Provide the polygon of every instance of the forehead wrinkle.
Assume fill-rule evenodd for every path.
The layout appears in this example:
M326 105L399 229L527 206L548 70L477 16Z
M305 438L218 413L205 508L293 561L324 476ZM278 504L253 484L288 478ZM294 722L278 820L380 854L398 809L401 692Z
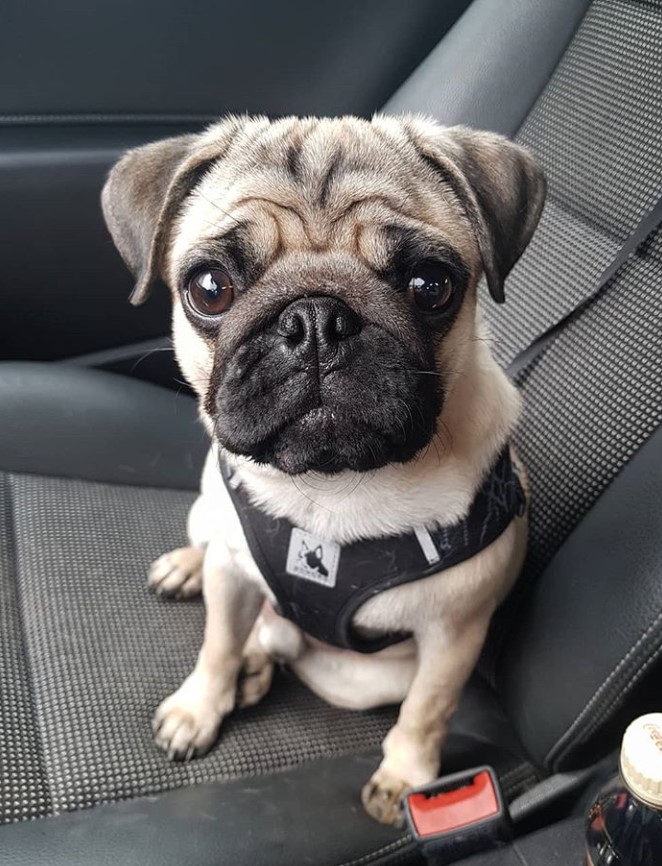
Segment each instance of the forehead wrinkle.
M204 194L198 190L193 191L190 202L179 218L180 227L185 227L189 224L196 226L201 222L205 224L205 230L204 237L213 240L221 236L238 224L245 225L259 221L264 215L264 211L259 211L255 214L256 209L249 207L255 202L265 202L273 204L278 204L260 196L245 196L238 198L233 198L232 194L233 190L225 188L222 195L213 198L208 194ZM210 215L218 214L218 219L209 219Z
M385 265L388 257L385 244L378 242L374 243L380 227L373 223L367 224L360 224L359 222L353 234L355 251L357 256L362 262L367 267L374 273L378 275ZM372 230L373 238L368 237L369 230ZM371 252L379 254L377 255L370 255Z
M387 158L373 166L364 163L363 169L340 170L335 177L326 202L319 201L315 179L299 177L299 182L285 176L285 172L263 169L240 177L235 170L216 171L203 182L199 204L188 210L194 225L196 217L208 224L207 235L214 236L228 223L241 219L250 213L252 221L273 220L278 247L308 246L315 250L332 248L353 222L406 221L440 232L471 258L471 240L465 237L465 214L452 195L440 195L437 187L433 192L406 164L392 165L393 160ZM288 141L288 134L281 138L281 146ZM383 171L375 171L379 163Z
M402 219L396 222L375 221L356 224L352 233L356 253L366 266L379 275L392 262L393 244L388 241L387 232L395 231L403 236L411 235L420 246L421 254L427 249L430 254L447 255L458 260L463 266L468 266L463 249L437 227L418 220Z
M380 212L385 212L399 217L406 216L395 201L383 195L370 195L362 198L356 199L344 206L341 212L330 218L331 224L336 224L352 215L355 210L362 206L377 205L381 205Z
M265 196L254 195L245 197L239 203L256 202L261 203L267 206L267 211L277 224L282 239L286 234L278 219L277 211L281 211L293 216L297 219L303 235L309 246L314 250L321 250L327 247L331 241L331 234L325 213L318 209L313 209L304 204L305 212L293 205L280 202ZM291 245L295 240L291 235L287 238ZM276 208L276 213L269 212L269 207Z
M286 204L275 200L263 195L256 195L258 194L244 196L236 201L236 206L241 206L255 202L262 203L273 206L280 209L286 210L295 214L303 222L303 217L296 208L291 204Z

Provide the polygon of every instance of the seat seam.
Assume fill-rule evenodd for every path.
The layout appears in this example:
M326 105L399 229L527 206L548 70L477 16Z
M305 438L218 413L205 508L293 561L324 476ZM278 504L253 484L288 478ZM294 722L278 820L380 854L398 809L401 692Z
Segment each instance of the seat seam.
M524 857L520 849L517 841L514 841L513 844L512 849L516 855L522 866L528 866L528 860L524 858Z
M625 682L618 693L614 697L612 701L618 703L625 693L635 685L650 666L659 657L662 652L662 642L657 648L652 655L648 656L641 666L640 666L635 674ZM586 736L592 734L594 731L604 719L610 707L604 705L599 714L587 727L585 732Z
M111 487L131 488L135 490L149 490L199 495L199 487L187 487L163 486L151 484L143 484L119 480L110 481L73 475L61 475L38 471L16 470L0 466L0 472L5 473L9 479L22 477L45 478L68 482L75 482L100 485Z
M413 838L408 832L400 838L358 858L337 865L340 866L369 866L369 864L375 862L375 858L381 857L394 852L404 847L408 844L413 843Z
M630 663L639 660L638 650L647 640L650 635L662 621L662 611L656 617L621 659L602 683L562 736L549 751L545 759L546 764L556 759L562 759L572 745L573 738L595 706L599 703L610 686ZM662 645L660 645L653 656L649 656L644 665L643 672L662 650ZM621 697L629 684L625 684L617 697ZM604 707L600 710L600 722L606 711ZM586 730L590 730L591 724Z
M139 113L30 113L0 114L0 125L41 125L48 126L63 123L89 123L95 125L101 125L168 124L211 122L218 120L219 114L165 113L159 114Z
M630 234L630 230L616 234L616 230L592 219L581 211L571 200L567 200L560 192L554 189L550 189L547 193L547 202L551 202L554 206L567 215L573 218L604 238L612 241L617 245L621 245L626 241ZM642 216L648 211L645 205L642 209Z
M609 697L594 718L575 739L584 741L591 736L605 719L609 711L619 704L624 695L634 687L640 680L653 663L657 660L662 653L662 644L660 644L652 655L648 656L641 666L634 675L630 676L615 695ZM561 760L566 756L573 744L569 742L562 750L556 760Z
M542 98L557 72L561 64L567 55L570 47L584 23L594 0L588 0L585 6L583 13L577 22L573 32L569 35L567 40L559 51L557 59L549 73L547 79L539 90L535 97L530 103L519 125L511 136L507 136L516 142L530 116Z

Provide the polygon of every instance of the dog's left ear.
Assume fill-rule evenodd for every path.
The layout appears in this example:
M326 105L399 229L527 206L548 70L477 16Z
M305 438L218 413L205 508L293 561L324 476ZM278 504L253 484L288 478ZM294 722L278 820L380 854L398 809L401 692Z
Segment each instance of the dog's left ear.
M101 197L103 213L109 230L122 257L136 279L136 286L129 300L137 306L145 300L153 283L162 275L163 256L167 243L168 230L184 200L211 165L223 155L242 124L240 118L231 118L212 127L204 133L174 137L128 151L113 167L104 186Z
M546 196L546 182L541 169L528 151L500 135L458 127L443 128L433 121L418 118L407 118L404 122L411 139L422 157L452 189L464 207L475 232L490 294L497 303L504 303L504 280L527 246L540 218Z

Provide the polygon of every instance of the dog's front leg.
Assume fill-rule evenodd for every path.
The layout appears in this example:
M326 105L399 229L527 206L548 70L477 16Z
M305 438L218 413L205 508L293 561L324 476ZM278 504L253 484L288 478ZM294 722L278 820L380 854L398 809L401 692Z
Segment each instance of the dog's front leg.
M485 638L492 610L475 617L462 626L454 625L452 631L438 623L428 622L423 631L415 634L418 652L418 664L416 673L400 711L397 723L388 733L383 743L383 761L362 791L362 801L367 812L382 823L400 825L403 819L400 803L402 795L407 789L430 782L438 776L441 750L447 731L449 721L457 706L462 689L475 665Z
M232 556L223 541L211 541L206 551L203 567L203 590L206 608L206 622L204 640L195 668L178 690L164 700L156 712L153 724L157 744L167 752L170 758L188 759L206 752L216 740L222 719L235 707L238 676L242 661L242 651L263 603L263 594L258 584L248 576L240 561Z

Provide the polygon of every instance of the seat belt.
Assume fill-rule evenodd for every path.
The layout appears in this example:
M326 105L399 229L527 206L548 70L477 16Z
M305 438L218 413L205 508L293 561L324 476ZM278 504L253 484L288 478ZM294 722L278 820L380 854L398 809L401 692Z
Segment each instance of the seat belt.
M610 281L621 267L662 223L662 195L648 212L647 211L623 245L619 249L617 254L600 276L590 293L575 307L542 332L526 347L517 354L507 367L506 371L512 380L518 378L520 384L532 362L539 356L558 333L570 323L578 319L589 306L602 295Z

